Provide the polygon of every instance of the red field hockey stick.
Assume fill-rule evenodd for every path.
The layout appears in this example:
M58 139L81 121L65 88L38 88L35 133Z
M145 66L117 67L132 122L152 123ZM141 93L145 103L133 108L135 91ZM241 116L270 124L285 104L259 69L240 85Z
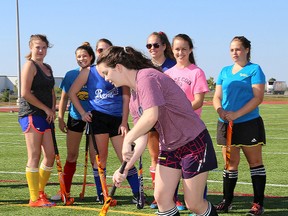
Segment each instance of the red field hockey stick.
M57 144L55 132L55 128L54 123L51 123L51 131L54 148L55 154L56 165L57 165L58 178L60 185L60 187L61 197L64 205L70 205L74 202L74 198L70 198L67 193L66 190L64 179L64 174L62 171L62 166L61 164L59 152Z
M114 184L112 188L112 189L109 194L108 198L106 199L101 210L99 214L99 216L106 216L107 213L111 203L113 195L114 195L117 187ZM125 161L123 161L120 169L119 171L122 175L124 172L124 170L127 164L127 162ZM133 144L132 146L131 144L132 151L134 150L135 144Z
M225 169L228 170L229 170L230 159L231 153L232 136L233 130L232 132L233 126L233 121L229 121L228 125L227 126L226 146L226 156Z
M83 179L82 190L80 194L79 195L80 199L83 200L84 198L86 186L87 176L87 171L88 159L89 143L89 132L88 123L86 126L86 139L85 152L85 156L84 171L84 175Z

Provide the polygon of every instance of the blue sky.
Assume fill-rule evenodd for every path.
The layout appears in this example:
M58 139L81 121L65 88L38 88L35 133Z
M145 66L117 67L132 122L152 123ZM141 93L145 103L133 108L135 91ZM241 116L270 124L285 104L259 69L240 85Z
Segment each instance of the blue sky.
M122 1L114 0L19 0L21 67L25 61L24 56L29 53L28 42L30 35L39 33L46 34L53 46L48 52L45 61L51 65L55 76L64 76L67 71L77 67L74 50L85 41L89 41L94 48L97 40L104 37L110 39L115 45L126 46L131 45L147 54L145 46L148 35L154 31L164 31L168 36L170 40L178 33L188 34L192 39L195 47L194 52L197 65L205 71L207 79L213 76L215 80L223 66L232 64L229 53L229 45L232 38L237 35L245 35L252 43L252 62L260 64L268 80L272 77L279 81L283 80L288 83L287 66L288 59L287 55L288 45L288 0L243 0L239 1L223 0L179 0L175 1L169 0L128 0ZM0 26L1 30L0 39L0 75L18 75L17 62L16 23L16 0L1 0L0 5Z

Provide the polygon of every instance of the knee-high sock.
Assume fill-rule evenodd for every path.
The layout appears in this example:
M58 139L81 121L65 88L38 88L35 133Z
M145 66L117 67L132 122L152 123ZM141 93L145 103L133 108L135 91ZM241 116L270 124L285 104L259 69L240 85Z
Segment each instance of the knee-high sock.
M209 202L208 203L208 207L206 211L202 214L197 214L200 216L218 216L218 214L214 206Z
M223 173L223 190L224 198L227 204L231 204L234 197L234 191L238 178L238 170L231 170L233 171L224 170Z
M264 194L266 182L266 171L264 165L261 165L257 167L250 168L250 172L252 180L254 195L254 203L258 203L262 206L263 206L264 200Z
M26 177L28 185L30 197L31 202L32 201L36 201L38 199L39 195L39 169L37 168L32 168L26 167Z
M155 184L155 171L156 173L155 167L154 169L151 165L149 171L150 169L150 173L152 181L153 188L154 190Z
M73 177L76 170L76 162L70 162L66 161L64 168L64 179L66 191L68 193L70 193L72 182Z
M98 170L98 168L93 168L94 181L95 181L97 195L98 197L103 196L102 193L102 189L101 182ZM102 169L104 170L104 173L106 177L106 168Z
M169 210L164 212L159 212L158 210L157 215L162 216L180 216L180 214L176 206L175 207Z
M138 174L137 170L135 166L134 166L128 171L127 180L132 190L132 193L135 195L139 193L139 185Z
M39 171L39 191L44 191L44 189L50 177L53 167L49 167L45 165L42 163L41 163Z

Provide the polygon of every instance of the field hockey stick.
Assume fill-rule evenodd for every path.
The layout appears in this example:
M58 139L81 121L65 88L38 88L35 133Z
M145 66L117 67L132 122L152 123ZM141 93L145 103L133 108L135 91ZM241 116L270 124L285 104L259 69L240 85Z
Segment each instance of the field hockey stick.
M80 194L79 195L80 199L83 200L84 198L86 186L87 174L88 157L89 143L89 128L87 123L86 128L86 139L85 152L85 156L84 171L84 175L83 179L82 190Z
M107 213L111 203L113 195L114 195L117 187L114 184L110 192L108 197L105 201L101 210L99 214L99 216L106 216ZM123 161L119 171L119 173L123 174L124 172L125 166L126 168L127 162L125 161ZM132 152L134 150L135 144L131 145Z
M233 121L229 121L228 125L227 126L226 146L226 155L225 170L229 170L229 166L230 162L231 151L232 137Z
M142 160L142 156L141 154L139 161L138 177L139 185L139 197L137 199L137 207L138 209L142 209L144 208L145 200L144 188L143 175L143 167Z
M102 192L104 197L104 202L108 197L108 188L107 186L105 173L100 161L99 152L97 146L96 140L94 135L93 130L91 123L88 123L89 128L89 132L91 136L93 145L96 155L95 157L99 175L102 188Z
M64 173L62 171L62 166L61 164L59 152L56 139L55 131L55 127L53 121L51 124L51 131L54 148L55 154L56 165L57 165L58 178L60 185L60 187L61 197L64 205L68 204L67 201L68 201L67 198L68 198L65 185L64 178ZM70 198L69 202L74 202L73 198Z

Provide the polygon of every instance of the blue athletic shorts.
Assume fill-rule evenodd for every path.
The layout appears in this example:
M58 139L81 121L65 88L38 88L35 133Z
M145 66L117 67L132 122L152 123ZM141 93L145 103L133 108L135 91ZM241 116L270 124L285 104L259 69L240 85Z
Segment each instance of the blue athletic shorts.
M25 133L25 132L29 131L30 127L31 127L35 130L40 133L44 133L46 130L51 129L51 128L48 122L47 122L45 117L41 116L37 116L29 115L30 116L20 117L18 120L19 123L23 132Z
M169 152L167 151L161 151L158 158L158 164L168 167L176 169L182 169L182 178L187 179L191 178L201 173L212 170L217 168L217 161L215 152L211 138L207 130L206 129L198 135L194 140L179 148L174 151Z

